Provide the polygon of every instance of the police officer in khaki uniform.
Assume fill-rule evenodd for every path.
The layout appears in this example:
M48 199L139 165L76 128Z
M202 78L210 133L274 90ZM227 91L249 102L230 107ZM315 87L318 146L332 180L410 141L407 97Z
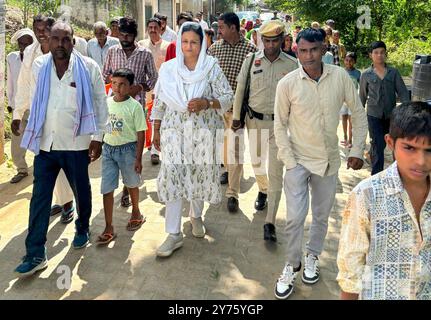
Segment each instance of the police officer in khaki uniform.
M274 105L276 88L279 80L298 67L297 60L283 52L281 48L285 31L285 25L280 20L272 20L261 26L259 30L265 49L248 55L237 78L238 83L234 101L232 130L236 131L241 127L240 118L241 111L249 68L251 63L250 75L249 112L244 120L248 131L252 163L259 189L259 193L255 203L256 210L262 210L269 204L264 229L264 239L276 242L275 220L282 192L283 174L283 163L277 159L278 149L275 142L274 131ZM266 168L266 162L268 162L268 175Z

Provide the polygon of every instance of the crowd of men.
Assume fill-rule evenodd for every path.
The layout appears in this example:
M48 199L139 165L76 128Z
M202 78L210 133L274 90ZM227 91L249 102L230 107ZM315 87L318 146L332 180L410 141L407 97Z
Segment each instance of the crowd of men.
M303 269L301 278L305 284L315 284L320 278L319 261L328 227L328 220L335 198L338 171L341 163L337 133L341 109L344 105L351 130L345 133L343 144L348 149L347 166L355 171L362 168L367 132L372 138L371 149L372 175L383 171L385 142L396 149L395 142L386 137L390 130L390 119L398 98L408 104L408 92L398 71L385 65L386 47L382 42L374 42L370 48L371 67L358 77L355 69L356 55L345 48L333 20L327 20L324 28L314 21L309 28L293 27L289 14L283 22L275 16L270 22L240 21L236 13L224 13L210 26L203 19L202 13L192 14L184 12L178 15L176 24L179 29L186 22L196 22L206 34L207 54L215 57L235 96L232 108L223 114L225 134L221 184L226 184L227 210L233 214L239 211L240 180L242 176L244 145L238 137L248 130L253 169L259 190L255 203L255 210L267 210L262 239L271 242L277 242L275 222L283 189L286 197L286 263L275 285L275 297L285 299L291 295L297 274ZM101 156L104 127L107 121L106 93L114 77L127 77L123 68L135 74L128 88L130 96L137 100L149 116L159 71L164 63L176 57L178 50L177 33L167 25L167 15L156 13L146 24L147 36L138 42L137 22L130 16L112 20L109 26L100 21L94 24L94 38L87 42L74 35L72 27L40 14L34 18L33 29L20 29L12 39L21 49L8 56L8 95L13 118L12 156L18 171L10 183L17 183L29 174L24 152L27 148L35 153L33 194L30 206L29 234L26 240L27 255L15 271L23 275L31 274L46 267L45 243L49 216L61 213L61 222L68 223L74 219L74 197L77 209L76 233L73 243L74 248L83 248L89 243L89 218L91 214L91 185L86 167ZM431 299L429 245L416 252L409 245L407 263L414 264L409 274L388 272L376 280L374 274L367 281L385 281L392 276L399 282L394 297ZM378 261L365 261L371 245L352 263L353 249L346 248L347 242L342 244L339 280L345 298L391 298L391 292L361 284L360 277L364 267L378 268ZM419 188L423 197L419 200L410 198L414 206L400 213L422 226L422 240L430 242L429 175L431 168L423 156L413 161L416 178L426 183ZM426 137L422 145L429 145L429 115L417 105L419 115L425 124L411 134L410 127L398 129L396 138ZM123 177L122 206L136 205L136 198ZM310 205L313 218L304 256L302 247L305 221ZM130 221L130 230L136 230L146 219L135 209ZM150 144L152 165L158 165L162 161L157 148ZM343 228L343 236L355 245L357 240ZM361 223L353 219L346 214L346 224ZM105 243L113 240L114 234L108 234ZM412 227L410 237L419 233ZM51 206L53 191L57 197ZM180 246L171 247L170 254ZM421 280L413 279L421 273Z

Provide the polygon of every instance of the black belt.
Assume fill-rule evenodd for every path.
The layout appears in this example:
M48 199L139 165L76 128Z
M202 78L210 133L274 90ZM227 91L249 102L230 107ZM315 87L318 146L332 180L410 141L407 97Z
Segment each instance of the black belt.
M249 107L249 109L251 113L252 116L249 117L252 118L254 117L260 120L271 121L275 120L274 119L274 114L267 114L259 113L255 111Z

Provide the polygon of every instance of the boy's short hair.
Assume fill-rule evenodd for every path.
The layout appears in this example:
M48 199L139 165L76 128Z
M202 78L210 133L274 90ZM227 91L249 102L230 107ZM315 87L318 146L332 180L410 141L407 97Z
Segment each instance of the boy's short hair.
M349 57L353 59L355 62L356 64L357 60L357 54L354 52L347 52L345 57Z
M119 68L113 72L112 78L117 77L126 78L131 86L132 85L133 85L135 77L133 71L127 68Z
M409 140L415 139L417 137L423 137L427 138L429 143L431 143L431 107L427 102L406 102L395 108L391 116L389 134L395 142L399 138L405 138Z
M306 28L299 32L296 38L296 43L298 44L301 39L303 39L309 42L323 42L326 36L326 32L322 29L317 30L312 28Z
M387 51L386 44L382 41L376 41L371 43L369 49L369 53L370 53L374 52L372 51L379 48L384 48L386 52L386 49Z

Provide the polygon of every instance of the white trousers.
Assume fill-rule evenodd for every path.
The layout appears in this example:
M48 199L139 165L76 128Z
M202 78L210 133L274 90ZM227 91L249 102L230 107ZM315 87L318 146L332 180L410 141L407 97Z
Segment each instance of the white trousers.
M182 208L183 205L182 200L171 201L166 203L165 218L165 232L172 234L176 234L181 232L181 228ZM189 217L198 218L202 216L204 205L204 201L198 200L192 200L190 203Z
M61 169L57 177L56 183L54 189L55 200L55 204L61 205L62 206L67 203L73 201L74 195L66 176L63 170Z

